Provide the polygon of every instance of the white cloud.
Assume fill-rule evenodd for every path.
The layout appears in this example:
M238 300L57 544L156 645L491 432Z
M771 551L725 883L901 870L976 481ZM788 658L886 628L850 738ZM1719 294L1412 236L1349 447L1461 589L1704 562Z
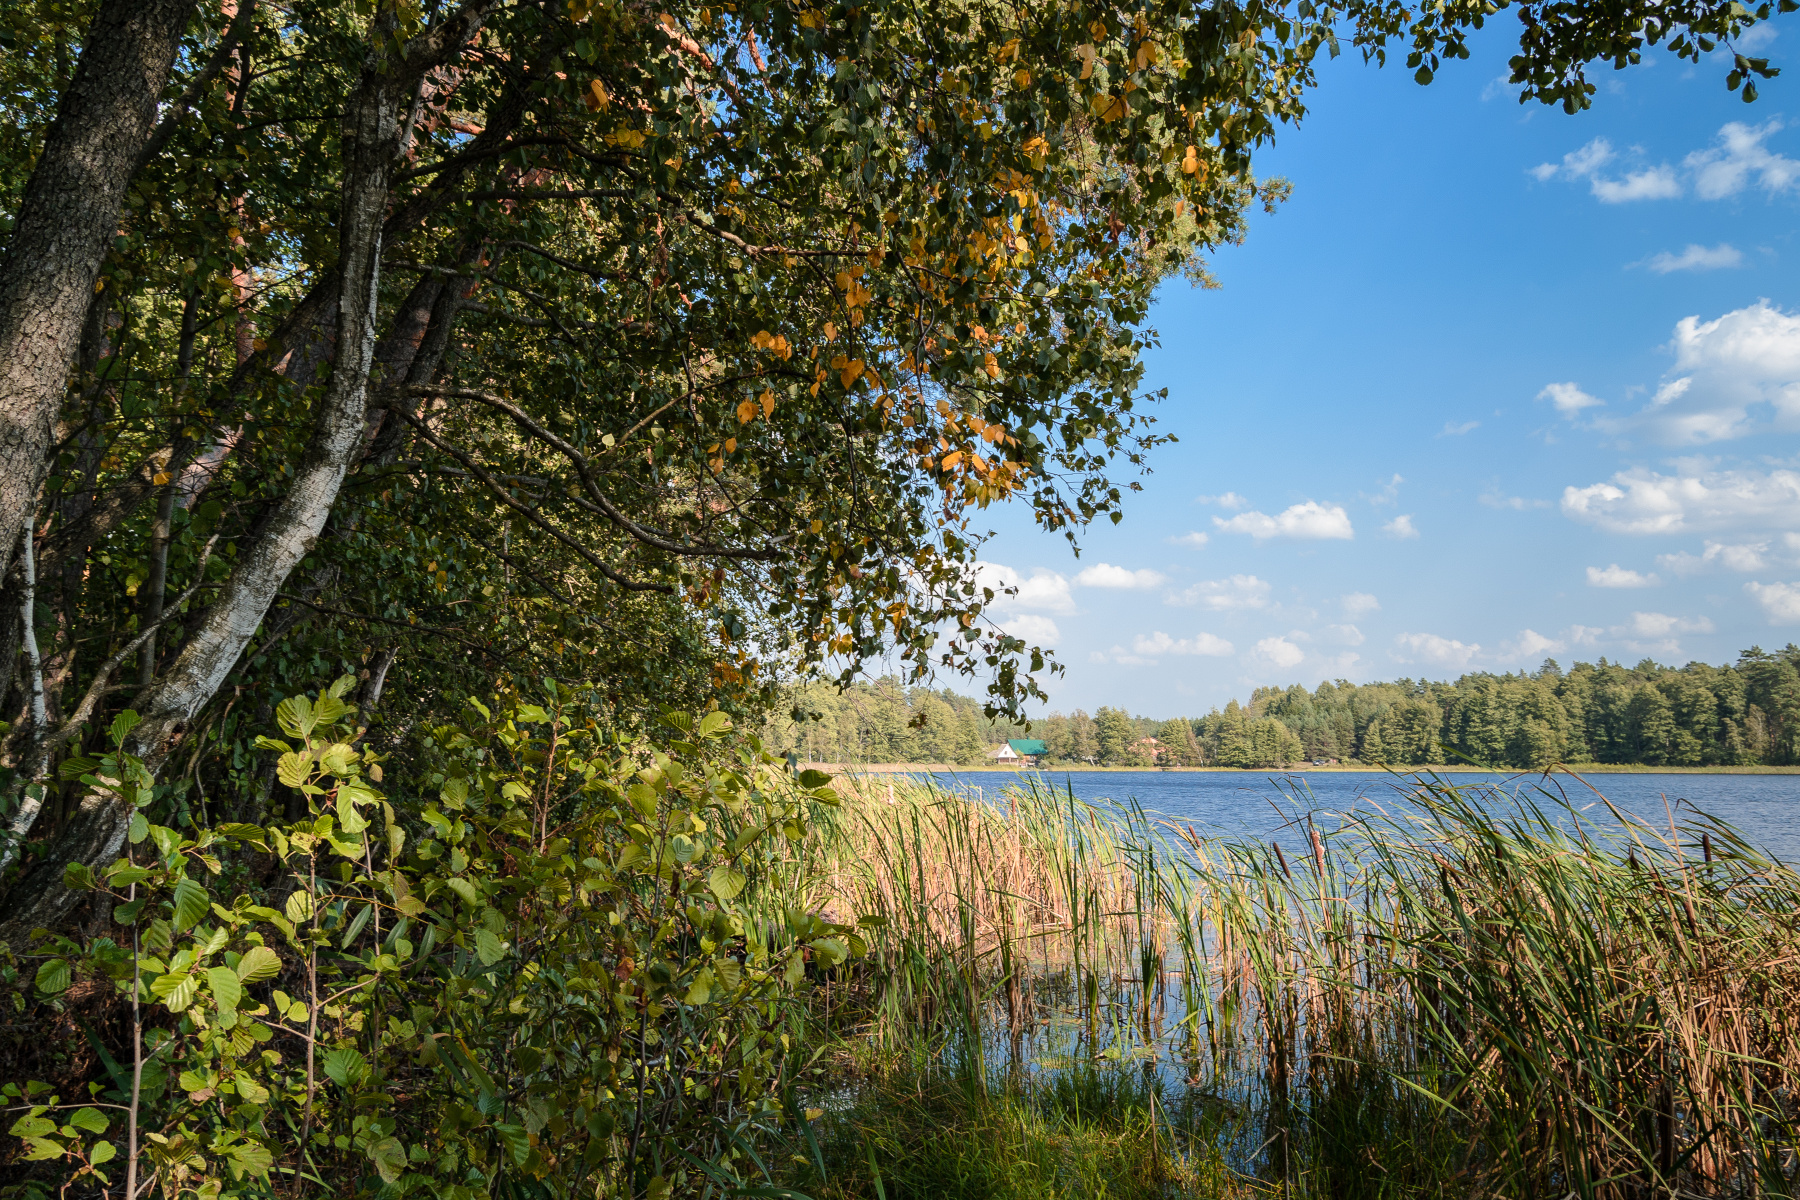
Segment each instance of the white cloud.
M1019 638L1031 645L1042 647L1053 647L1061 641L1060 631L1054 620L1047 616L1032 614L1016 614L997 621L998 626L1008 634Z
M1768 542L1728 544L1707 540L1700 556L1682 552L1657 556L1658 565L1679 575L1691 575L1701 573L1715 564L1731 571L1748 572L1762 570L1767 564L1766 554Z
M1366 639L1358 627L1353 624L1346 623L1341 625L1329 625L1325 628L1340 643L1351 646L1361 645Z
M1528 628L1521 631L1516 638L1500 647L1499 657L1504 660L1520 660L1529 661L1538 660L1544 655L1560 653L1566 649L1566 642L1546 636Z
M1604 629L1576 624L1564 631L1564 637L1570 645L1593 646L1597 644L1600 636L1606 632Z
M1305 657L1305 651L1284 637L1276 636L1260 639L1255 645L1253 654L1280 669L1287 669L1298 665Z
M1420 535L1414 524L1410 514L1401 514L1382 526L1383 531L1391 537L1399 539L1417 539Z
M1669 476L1643 467L1617 472L1609 482L1565 488L1561 507L1567 517L1615 533L1646 534L1673 533L1711 529L1800 525L1800 472L1784 469L1767 471L1693 469Z
M991 607L1001 611L1031 610L1069 615L1075 611L1069 580L1057 572L1042 568L1035 568L1027 575L1005 565L989 562L976 562L972 570L977 587L992 589L996 594ZM1003 589L1016 586L1018 594L1009 596L1003 594Z
M1479 502L1489 508L1522 511L1529 509L1549 507L1550 501L1507 496L1496 490L1490 490L1479 497Z
M1271 587L1269 583L1253 575L1238 574L1219 580L1203 581L1167 597L1167 602L1174 605L1193 605L1216 611L1264 608L1268 603Z
M1340 506L1307 501L1291 506L1275 516L1270 516L1259 511L1244 512L1230 519L1214 517L1214 524L1223 531L1248 534L1259 540L1275 537L1285 537L1305 539L1352 539L1354 533L1348 513Z
M1723 126L1717 135L1718 145L1714 148L1689 154L1684 163L1694 175L1696 191L1704 199L1717 200L1735 195L1754 183L1771 193L1783 192L1800 184L1800 162L1770 150L1764 145L1765 139L1783 128L1781 121L1773 119L1760 126L1731 122Z
M1446 422L1439 436L1459 436L1469 433L1480 425L1480 420L1471 420L1466 422L1456 423Z
M1403 633L1396 637L1396 658L1402 662L1418 662L1445 668L1464 669L1480 652L1480 646L1425 633Z
M1207 545L1210 539L1207 533L1199 531L1190 531L1169 539L1174 544L1183 545L1195 548L1201 548Z
M1234 511L1247 507L1249 502L1243 497L1237 493L1229 491L1216 496L1204 495L1198 497L1196 502L1204 504L1214 504L1229 511Z
M1631 569L1624 568L1615 563L1604 568L1589 566L1586 571L1589 586L1600 588L1612 588L1623 589L1647 587L1657 585L1660 581L1654 573L1644 574Z
M1595 138L1580 148L1564 156L1560 163L1542 163L1529 172L1542 183L1560 178L1570 181L1587 180L1592 194L1604 203L1620 203L1641 200L1674 198L1681 194L1682 188L1674 169L1665 164L1627 173L1623 178L1610 178L1600 172L1617 157L1610 142L1604 138Z
M1088 587L1124 590L1145 590L1155 588L1166 582L1166 577L1159 572L1148 569L1133 570L1101 562L1084 569L1075 576L1075 583Z
M1800 429L1800 314L1789 314L1763 300L1706 322L1692 315L1677 322L1671 346L1676 355L1675 367L1647 407L1625 419L1600 423L1611 432L1641 431L1666 444L1693 445L1740 437L1767 428L1790 432Z
M1374 595L1363 592L1352 592L1341 597L1342 608L1347 617L1354 618L1380 609L1380 603Z
M1633 612L1625 624L1614 627L1610 631L1614 636L1647 639L1665 638L1678 633L1712 633L1715 625L1707 618L1683 618L1656 612Z
M1595 177L1591 180L1591 193L1604 203L1622 203L1635 201L1678 198L1682 193L1682 187L1673 169L1665 164L1626 174L1622 180L1612 180Z
M1766 585L1756 582L1745 583L1746 592L1756 599L1770 619L1771 624L1791 624L1800 623L1800 583L1774 583Z
M1132 649L1135 654L1143 656L1171 655L1213 657L1226 657L1236 652L1232 643L1210 633L1202 632L1191 638L1176 639L1160 630L1148 635L1138 635L1134 640Z
M1373 494L1363 494L1363 498L1367 500L1371 505L1378 507L1396 503L1400 486L1405 482L1404 477L1396 473Z
M1680 254L1663 251L1653 256L1645 262L1649 269L1659 274L1666 274L1679 271L1702 271L1735 268L1743 265L1743 254L1727 242L1714 247L1707 247L1697 244L1688 244Z
M1571 419L1584 409L1604 405L1604 401L1582 391L1578 385L1572 382L1550 383L1539 392L1536 398L1540 400L1549 399L1560 415Z

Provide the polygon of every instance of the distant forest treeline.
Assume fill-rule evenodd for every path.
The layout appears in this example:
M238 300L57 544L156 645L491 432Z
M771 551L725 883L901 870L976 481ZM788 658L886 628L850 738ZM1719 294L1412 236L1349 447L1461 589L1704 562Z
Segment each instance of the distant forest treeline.
M1265 767L1318 758L1399 765L1469 761L1490 766L1537 767L1556 762L1661 765L1790 765L1800 762L1800 648L1791 644L1776 654L1752 647L1730 667L1695 663L1673 669L1646 659L1632 668L1602 659L1563 670L1553 659L1528 674L1466 674L1452 683L1410 679L1358 685L1345 682L1255 689L1247 706L1234 701L1201 717L1158 720L1107 707L1035 719L1030 730L985 719L979 702L945 691L905 688L889 678L840 693L823 684L796 690L794 703L818 717L797 723L784 714L766 732L776 747L816 761L979 763L1003 738L1041 737L1052 765Z

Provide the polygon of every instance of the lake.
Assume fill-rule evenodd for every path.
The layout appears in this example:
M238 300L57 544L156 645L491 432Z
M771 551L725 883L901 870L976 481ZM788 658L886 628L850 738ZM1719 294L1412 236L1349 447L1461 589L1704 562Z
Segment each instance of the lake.
M1148 811L1195 827L1198 833L1262 835L1278 829L1297 808L1343 813L1357 807L1367 812L1370 800L1391 810L1390 801L1399 796L1402 780L1380 771L1271 772L1045 771L1037 777L1057 788L1071 787L1077 797L1094 804L1136 802ZM1703 774L1596 774L1582 778L1619 808L1666 830L1665 798L1681 821L1686 806L1705 812L1734 825L1750 841L1788 862L1800 862L1800 775ZM1513 795L1540 786L1562 789L1576 807L1596 804L1586 815L1597 820L1605 813L1583 782L1559 773L1546 785L1537 774L1512 775L1457 772L1445 777L1460 787L1485 786ZM1021 780L1022 772L973 770L932 776L942 785L960 791L977 789L988 799Z

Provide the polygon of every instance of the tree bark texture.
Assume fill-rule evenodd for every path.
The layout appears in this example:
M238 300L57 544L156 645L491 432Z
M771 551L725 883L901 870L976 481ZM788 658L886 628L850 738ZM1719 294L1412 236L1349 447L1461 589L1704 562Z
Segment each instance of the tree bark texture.
M243 549L217 600L199 617L174 663L135 703L142 717L127 747L155 773L178 744L187 725L211 697L254 635L278 589L311 548L336 500L346 470L361 447L375 337L381 242L401 106L409 96L404 80L383 71L383 59L372 55L346 117L346 167L339 214L337 361L315 415L313 431L287 491ZM73 861L104 869L121 851L130 817L112 798L89 794L63 830L10 889L11 911L0 917L0 940L19 945L33 928L52 926L64 917L80 897L60 885L64 867Z
M108 243L116 235L124 195L156 120L158 102L169 77L181 37L195 6L194 0L105 0L85 36L80 58L23 197L0 275L0 547L9 562L44 476L67 381Z

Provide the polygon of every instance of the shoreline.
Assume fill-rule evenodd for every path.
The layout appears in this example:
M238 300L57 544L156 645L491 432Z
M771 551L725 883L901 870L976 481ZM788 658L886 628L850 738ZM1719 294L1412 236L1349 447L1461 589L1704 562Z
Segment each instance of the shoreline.
M996 774L1058 776L1069 774L1147 773L1172 774L1292 775L1342 773L1411 775L1416 774L1506 776L1540 775L1545 772L1530 768L1488 768L1463 765L1422 765L1390 769L1359 765L1314 766L1310 764L1260 768L1206 767L1105 767L1099 766L1028 768L1004 766L937 763L878 763L874 764L801 762L802 768L852 775L992 773ZM1581 776L1615 774L1722 775L1800 775L1800 766L1652 766L1628 764L1574 764L1552 768L1555 774Z

